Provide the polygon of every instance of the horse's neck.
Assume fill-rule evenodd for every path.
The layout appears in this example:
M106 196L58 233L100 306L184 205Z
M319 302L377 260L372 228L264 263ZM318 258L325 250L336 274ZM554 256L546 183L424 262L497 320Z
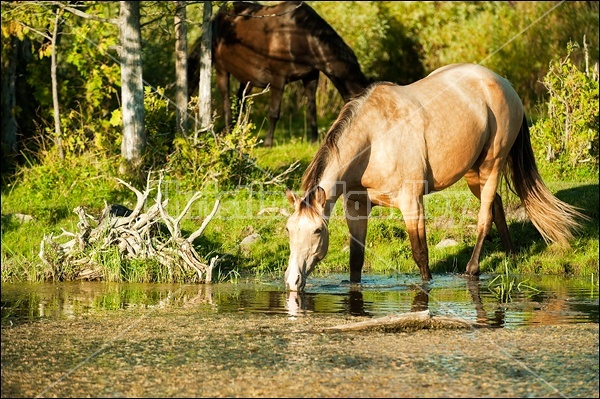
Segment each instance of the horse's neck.
M358 65L348 65L347 68L358 68L357 70L353 70L349 76L339 77L334 74L329 74L327 75L342 97L345 103L347 102L353 97L359 94L368 86L368 82L362 73Z

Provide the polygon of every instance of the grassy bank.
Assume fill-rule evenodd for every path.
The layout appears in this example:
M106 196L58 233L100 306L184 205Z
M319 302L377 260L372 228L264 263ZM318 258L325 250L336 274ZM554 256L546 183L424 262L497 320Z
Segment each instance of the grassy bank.
M300 166L279 184L258 183L234 190L204 189L202 198L197 201L182 224L184 235L196 230L211 209L217 197L221 202L220 208L203 235L194 242L197 252L207 259L219 254L221 261L213 279L222 280L246 273L281 275L286 267L288 252L284 213L291 210L284 193L285 185L299 192L300 177L318 147L300 140L286 140L271 149L255 148L258 167L265 172L265 179L282 172L294 161L300 161ZM131 207L135 205L135 195L114 179L116 162L100 161L87 157L60 163L50 163L25 169L2 193L2 282L41 281L47 274L38 254L43 234L59 235L62 229L75 232L78 219L72 209L83 205L89 214L99 215L106 203L116 203ZM509 229L518 254L516 260L508 263L509 270L516 273L598 275L598 181L596 175L557 180L550 169L543 169L542 174L549 188L560 199L581 208L592 220L586 222L569 249L545 244L540 235L526 218L514 197L505 197ZM470 193L463 181L449 189L426 197L427 230L432 273L463 272L475 242L475 230L478 202ZM384 208L375 208L369 225L365 270L370 272L418 274L400 211ZM330 252L317 268L317 272L347 271L348 255L348 233L339 200L330 223ZM481 260L482 273L503 273L508 264L495 228L485 244ZM176 216L180 213L193 192L181 188L177 181L165 180L162 190L169 199L169 213ZM160 273L148 273L144 268L157 267L138 262L123 262L117 265L124 279L142 281L160 279ZM249 245L240 245L243 239L255 233L258 239ZM452 240L453 246L438 247L439 242ZM22 220L20 215L30 216L32 220ZM142 269L134 273L131 268Z

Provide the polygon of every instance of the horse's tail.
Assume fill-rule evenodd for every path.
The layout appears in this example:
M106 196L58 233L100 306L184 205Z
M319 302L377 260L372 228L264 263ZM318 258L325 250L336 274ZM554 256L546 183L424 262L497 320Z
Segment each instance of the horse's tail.
M589 219L574 207L556 198L547 188L538 172L531 143L529 130L525 114L520 131L513 146L510 151L507 166L510 171L510 177L509 188L518 195L529 217L546 242L550 241L565 245L573 238L573 232L582 227L578 219Z

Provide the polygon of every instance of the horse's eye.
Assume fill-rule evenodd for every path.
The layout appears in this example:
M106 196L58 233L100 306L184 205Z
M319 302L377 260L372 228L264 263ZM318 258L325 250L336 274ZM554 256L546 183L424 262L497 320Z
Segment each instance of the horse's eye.
M321 234L322 229L321 228L317 228L319 229L316 229L314 233L315 235L320 234Z

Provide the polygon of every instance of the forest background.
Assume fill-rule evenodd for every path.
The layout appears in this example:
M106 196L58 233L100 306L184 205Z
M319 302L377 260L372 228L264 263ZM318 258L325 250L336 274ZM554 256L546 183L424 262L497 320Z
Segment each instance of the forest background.
M581 206L592 219L570 253L551 249L542 252L535 243L523 247L521 261L511 266L519 272L598 273L598 2L321 2L309 3L340 35L354 51L367 78L408 85L441 66L456 62L479 63L508 78L521 96L530 119L534 149L543 176L554 190L565 191L566 201ZM133 205L132 192L118 183L123 129L121 107L121 76L118 26L112 23L119 15L120 2L24 2L2 2L2 281L33 281L78 278L75 265L44 265L37 256L44 233L72 230L78 221L72 209L83 205L91 214L100 214L106 202ZM186 202L193 190L203 190L207 205L218 197L225 201L211 231L193 243L205 259L220 255L219 276L236 276L243 268L259 273L281 272L285 267L287 245L282 217L256 218L257 212L269 205L285 208L284 186L298 190L300 176L317 148L306 140L306 119L301 84L287 85L273 149L260 148L260 140L266 129L268 94L254 97L247 103L247 119L230 134L222 133L221 98L212 81L213 127L206 130L192 124L188 132L178 133L174 103L176 3L185 3L188 47L202 35L203 12L207 2L147 2L140 2L146 148L138 176L127 176L142 190L148 172L162 170L165 182L172 183L172 205ZM367 258L367 270L415 272L404 234L388 220L373 223L369 234L378 257ZM122 259L117 253L97 255L103 279L145 281L188 279L190 274L175 275L162 272L159 265ZM449 229L430 234L432 241L452 236L460 242L458 249L433 252L434 271L459 271L474 236L468 219ZM317 93L317 107L321 139L344 103L330 81L322 75ZM504 267L497 246L491 247L481 269L491 271ZM466 199L460 189L446 208L454 217L463 213ZM344 270L347 254L329 255L323 270ZM206 206L197 208L185 227L193 231L195 223L207 215ZM524 224L512 224L518 239L536 233ZM241 240L257 232L261 239L249 249L238 245ZM332 247L347 240L342 228L333 232ZM51 58L55 57L57 90L53 97ZM189 99L190 116L197 112L198 98ZM30 215L34 220L24 224L13 215ZM214 12L226 2L211 2ZM85 16L66 10L65 6L82 11ZM255 201L257 186L262 190L259 202Z

